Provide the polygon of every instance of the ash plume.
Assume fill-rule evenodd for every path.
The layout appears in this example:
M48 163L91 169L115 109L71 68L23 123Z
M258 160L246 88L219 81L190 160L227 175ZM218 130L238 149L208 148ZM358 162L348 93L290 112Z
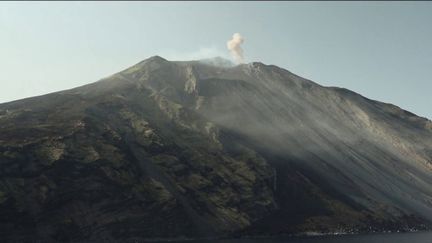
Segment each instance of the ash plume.
M233 34L233 35L231 40L227 41L227 47L235 61L239 64L244 63L243 48L242 50L241 45L244 41L244 38L238 33Z

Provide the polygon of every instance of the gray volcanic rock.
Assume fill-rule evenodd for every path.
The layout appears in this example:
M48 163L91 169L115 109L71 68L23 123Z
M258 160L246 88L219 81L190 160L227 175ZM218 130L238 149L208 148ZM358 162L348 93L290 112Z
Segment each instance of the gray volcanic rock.
M432 122L392 105L371 100L346 89L321 86L275 66L255 63L234 66L223 60L172 62L155 56L98 82L66 91L0 104L0 227L0 240L5 241L56 241L161 239L184 237L209 237L233 235L263 235L311 231L332 232L348 232L425 229L430 227L432 220Z

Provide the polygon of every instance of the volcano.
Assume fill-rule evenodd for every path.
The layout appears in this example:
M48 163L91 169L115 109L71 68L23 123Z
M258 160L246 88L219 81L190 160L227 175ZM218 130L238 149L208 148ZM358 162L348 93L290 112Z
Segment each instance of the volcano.
M344 232L408 231L430 229L432 224L432 122L393 105L369 99L347 89L322 86L276 66L255 62L247 64L233 65L221 58L198 61L170 61L154 56L118 73L88 85L60 92L0 104L0 239L11 242L40 240L44 242L101 240L110 241L274 235L313 232L335 233Z

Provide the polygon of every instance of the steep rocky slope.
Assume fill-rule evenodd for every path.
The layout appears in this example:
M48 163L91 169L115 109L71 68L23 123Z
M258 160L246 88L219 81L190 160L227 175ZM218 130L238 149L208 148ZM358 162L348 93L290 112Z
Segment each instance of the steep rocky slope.
M92 84L61 92L0 104L0 226L0 239L7 241L41 240L45 241L122 240L188 237L209 237L233 235L255 235L317 231L331 232L342 231L403 230L430 228L432 220L432 122L392 105L370 100L346 89L324 87L275 66L254 63L234 66L208 61L171 62L156 56L143 61L121 72Z

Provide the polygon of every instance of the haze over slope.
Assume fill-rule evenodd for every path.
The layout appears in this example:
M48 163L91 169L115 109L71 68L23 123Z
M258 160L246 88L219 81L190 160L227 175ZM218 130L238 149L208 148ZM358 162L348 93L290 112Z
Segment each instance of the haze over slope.
M8 103L0 104L0 217L11 219L0 223L0 238L12 240L39 238L45 240L117 239L216 236L231 234L268 234L310 231L360 231L419 228L428 227L432 221L432 166L432 122L392 105L370 100L346 89L324 87L275 66L255 63L232 66L220 59L203 61L170 62L157 55L96 83L65 91Z

